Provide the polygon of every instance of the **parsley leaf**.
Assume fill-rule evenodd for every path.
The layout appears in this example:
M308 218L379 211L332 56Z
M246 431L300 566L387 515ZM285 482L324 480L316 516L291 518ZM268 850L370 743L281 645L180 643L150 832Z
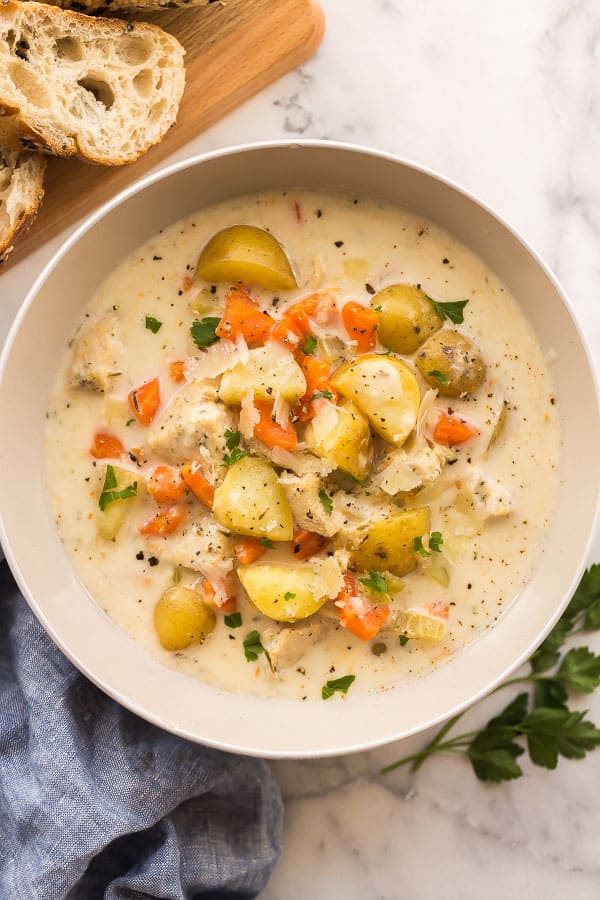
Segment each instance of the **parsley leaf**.
M320 390L313 393L311 400L319 399L321 398L331 400L333 399L333 395L330 391L326 390Z
M572 648L565 656L556 674L556 678L566 687L587 693L591 693L594 689L600 685L600 655L595 655L587 647Z
M412 551L417 553L423 557L430 557L432 554L426 550L423 544L422 536L417 536L413 538Z
M257 661L260 654L266 652L261 642L259 632L256 630L252 630L244 639L243 644L245 656L247 661Z
M273 549L274 547L274 543L267 537L262 537L259 542L261 546L267 549Z
M431 551L439 553L441 552L441 546L444 542L442 534L438 530L431 533L429 540L429 547Z
M104 512L107 506L113 502L119 500L124 500L137 495L137 480L121 490L116 490L117 486L117 480L113 466L107 464L105 479L99 499L99 508Z
M409 639L407 635L405 634L400 634L399 636L399 640L400 646L404 646L408 643Z
M126 421L126 427L128 427L135 422L135 418L131 418Z
M296 597L296 593L289 591L287 591L284 595L284 600L288 601L295 598Z
M369 578L359 578L359 582L361 583L371 590L377 593L384 594L388 594L388 586L384 577L377 571L369 571Z
M320 500L324 508L328 515L331 515L333 511L333 503L331 497L327 493L324 488L320 488L318 495Z
M145 315L145 327L149 330L154 334L158 332L162 326L162 322L151 316Z
M326 700L333 696L336 692L347 694L349 688L355 680L355 675L347 675L336 679L327 681L325 685L322 688L321 696L323 700Z
M433 377L443 385L449 385L449 379L447 375L438 370L432 370L428 372L428 376Z
M529 752L533 763L552 769L556 767L559 755L572 759L581 759L585 757L586 752L600 745L600 732L591 721L585 719L586 712L574 712L567 709L552 709L536 707L523 723L521 730L527 737Z
M444 319L448 319L455 324L462 324L464 320L464 316L463 311L468 302L468 299L457 301L440 302L428 297L427 299L431 302L436 313Z
M223 455L223 464L228 467L236 463L243 458L248 456L248 452L240 448L241 433L238 431L232 431L230 428L225 430L226 447L230 452Z
M316 338L312 335L308 335L305 340L304 344L299 348L301 352L307 355L312 355L317 347L317 342Z
M190 332L193 340L197 347L204 349L219 341L220 337L215 334L216 330L221 320L219 317L206 317L200 320L194 321L190 327Z
M236 612L231 614L224 616L224 622L226 626L233 629L242 626L242 617L240 612Z

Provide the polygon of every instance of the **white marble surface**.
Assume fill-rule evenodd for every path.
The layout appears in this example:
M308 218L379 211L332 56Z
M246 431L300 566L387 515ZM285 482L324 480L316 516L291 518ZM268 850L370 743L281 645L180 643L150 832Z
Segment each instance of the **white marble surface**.
M600 18L595 0L461 0L415 3L408 0L323 0L328 22L326 38L316 57L238 110L180 152L177 156L241 141L299 136L348 140L399 153L419 161L461 182L506 217L547 259L568 290L596 355L600 356ZM377 751L329 761L285 762L275 765L287 801L284 854L261 900L397 900L474 900L599 898L600 870L597 847L600 824L600 750L583 763L561 762L555 773L525 765L525 778L496 788L478 783L463 760L452 758L430 761L414 778L405 773L379 776L380 766L422 744L419 738ZM49 246L7 272L0 281L0 337L4 334L28 287L53 248ZM480 724L498 705L498 699L470 713L470 720ZM595 721L600 721L600 695L589 704ZM600 560L600 541L596 540L593 558Z

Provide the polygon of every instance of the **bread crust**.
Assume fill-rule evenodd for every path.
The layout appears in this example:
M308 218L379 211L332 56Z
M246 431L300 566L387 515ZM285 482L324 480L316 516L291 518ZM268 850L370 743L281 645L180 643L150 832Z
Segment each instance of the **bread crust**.
M155 12L178 8L191 8L209 5L216 0L45 0L50 4L66 10L71 10L89 14L111 15L117 12L131 11L144 12Z
M0 174L7 169L13 170L11 180L3 198L3 208L7 211L10 191L18 191L25 194L23 204L15 217L7 217L8 221L4 228L0 230L0 272L1 272L18 239L25 235L36 216L44 195L43 182L47 159L38 153L15 151L0 146ZM15 178L16 173L19 169L21 178ZM26 177L27 181L22 180Z
M175 121L185 82L183 61L184 49L175 38L155 25L89 16L82 13L31 1L9 0L0 4L0 45L4 32L11 30L16 34L11 48L6 41L5 60L0 46L0 143L20 149L38 150L62 157L77 157L87 162L113 166L132 162L161 140ZM26 52L21 47L19 24L26 23L28 35L50 21L54 34L65 40L78 40L87 48L86 40L92 47L99 41L114 42L114 53L103 58L104 70L96 63L100 78L112 83L116 98L127 111L127 103L131 101L130 128L144 134L133 146L114 146L109 153L94 145L86 135L91 130L88 121L69 121L69 107L65 98L63 119L49 113L47 103L32 104L26 98L19 104L19 93L8 74L10 65L15 69L17 79L38 77L36 70L36 50L26 41ZM83 87L77 76L90 67L83 58L68 66L59 59L55 61L56 84L52 84L53 102L68 92L78 102L90 105L93 92ZM118 55L125 41L134 37L146 42L153 53L149 61L136 64L120 63ZM151 77L156 68L156 59L163 65L161 89L151 86L147 97L132 90L125 96L128 83L135 84L136 76L143 74ZM104 108L98 100L92 112L99 121L107 120L105 131L117 141L123 123L110 134L110 107ZM119 65L127 77L122 79L125 90L117 95ZM155 121L151 119L154 99L161 107Z

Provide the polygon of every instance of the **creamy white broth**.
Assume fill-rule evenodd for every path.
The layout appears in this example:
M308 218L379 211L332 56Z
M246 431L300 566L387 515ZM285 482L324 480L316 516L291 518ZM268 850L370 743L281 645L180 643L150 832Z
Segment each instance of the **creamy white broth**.
M534 333L505 287L481 260L439 228L402 210L371 201L292 191L282 194L250 196L205 209L158 234L113 270L90 301L74 334L112 311L127 350L108 397L85 388L68 387L73 348L67 347L50 399L46 435L46 481L59 534L85 587L109 616L164 664L229 690L298 699L318 699L325 681L349 674L357 676L349 694L389 688L403 679L423 675L481 634L520 593L543 546L543 533L553 509L561 438L549 374ZM444 535L443 562L451 576L447 590L426 574L424 564L405 578L402 605L420 607L437 600L451 604L446 637L436 645L412 639L402 647L396 634L382 634L372 643L362 642L337 624L328 624L322 637L321 615L314 616L315 637L298 663L273 674L264 656L248 663L241 643L250 630L272 628L274 624L241 599L242 628L228 629L219 613L216 629L205 642L174 653L160 647L153 624L154 608L163 591L174 584L168 546L179 538L145 539L138 528L157 507L142 490L115 542L99 540L96 531L98 497L105 470L104 461L92 461L89 449L96 431L110 431L129 449L144 448L147 430L131 418L125 400L130 389L156 376L160 377L163 410L178 387L169 377L169 362L198 354L190 336L190 301L200 285L190 285L200 250L217 230L241 222L269 229L283 243L297 273L300 289L280 293L251 289L258 304L276 316L292 301L312 290L335 286L341 298L369 305L371 292L400 281L418 285L437 300L469 299L463 325L453 326L473 339L488 367L485 386L466 399L436 398L435 407L461 415L480 426L481 435L463 446L435 482L407 502L409 506L431 505L431 529ZM472 521L455 507L456 484L464 481L475 464L510 493L513 509L509 516L487 520L480 534L472 535ZM485 452L503 400L508 410L504 431L490 450ZM145 449L138 457L146 473L163 460ZM227 285L217 285L214 315L222 313ZM180 568L181 584L197 584L199 573ZM164 323L156 335L145 327L146 315ZM268 550L261 562L283 557L285 549ZM387 647L380 656L371 651L375 641ZM189 522L193 519L194 501L190 500Z

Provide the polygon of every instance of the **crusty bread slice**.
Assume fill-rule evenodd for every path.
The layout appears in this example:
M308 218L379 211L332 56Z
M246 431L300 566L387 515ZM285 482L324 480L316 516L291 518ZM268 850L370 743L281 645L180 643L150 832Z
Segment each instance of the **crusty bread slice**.
M43 180L46 163L45 157L41 154L0 146L0 270L11 251L18 236L25 233L34 219L44 194Z
M39 3L7 1L0 4L0 143L27 149L41 149L62 157L77 156L85 160L107 165L117 165L133 161L161 139L175 121L185 81L183 48L175 38L154 25L91 17Z
M217 1L215 0L46 0L49 4L65 9L70 9L84 13L108 15L118 12L128 11L151 12L168 9L205 6Z

